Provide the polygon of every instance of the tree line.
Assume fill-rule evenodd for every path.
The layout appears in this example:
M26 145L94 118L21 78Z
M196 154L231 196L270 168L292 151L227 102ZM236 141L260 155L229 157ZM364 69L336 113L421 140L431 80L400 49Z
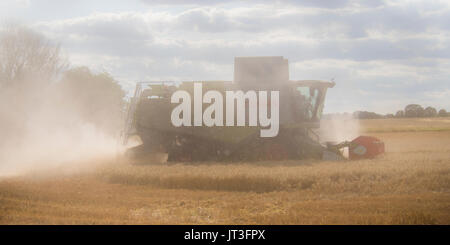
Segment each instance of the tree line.
M437 110L436 108L429 106L425 108L418 104L408 104L403 110L399 110L394 114L378 114L374 112L364 111L356 111L351 115L355 118L362 119L370 119L391 118L419 118L442 117L450 117L450 112L448 112L444 109Z
M120 131L123 120L123 113L126 105L125 92L114 78L106 72L95 73L85 66L71 66L61 50L59 45L52 42L41 34L24 26L9 24L0 27L0 134L2 138L0 142L9 142L13 139L19 139L29 135L31 130L47 128L50 134L55 127L69 127L88 123L108 134L115 135Z

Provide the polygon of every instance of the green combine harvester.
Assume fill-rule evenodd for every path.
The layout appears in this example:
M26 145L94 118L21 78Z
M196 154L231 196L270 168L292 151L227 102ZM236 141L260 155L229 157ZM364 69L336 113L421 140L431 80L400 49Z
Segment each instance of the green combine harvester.
M289 79L289 72L288 61L282 57L236 57L234 67L234 81L192 81L179 83L166 81L156 82L141 82L137 84L134 96L131 100L126 121L126 126L122 135L123 144L127 144L130 137L139 137L142 144L128 149L126 154L132 162L148 163L154 154L165 155L168 161L253 161L316 158L321 159L327 148L319 143L318 135L313 131L319 127L327 89L335 86L334 82L310 80L293 81ZM245 126L174 126L171 120L172 110L180 104L171 102L171 96L177 91L182 90L188 92L194 99L194 84L201 84L203 94L211 90L220 92L225 99L227 91L269 91L279 91L279 126L278 134L274 137L260 137L261 129L267 128L260 125L249 126L249 100L245 100L245 120ZM191 118L194 118L195 107L191 105ZM208 108L208 104L202 104L202 109ZM271 100L269 95L267 102L269 108ZM226 110L226 102L223 109L224 115Z

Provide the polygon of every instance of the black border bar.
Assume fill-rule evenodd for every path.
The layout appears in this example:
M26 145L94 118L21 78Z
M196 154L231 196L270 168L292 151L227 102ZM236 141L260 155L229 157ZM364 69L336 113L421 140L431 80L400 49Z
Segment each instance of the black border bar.
M449 226L418 226L414 225L408 226L303 226L277 225L273 226L267 225L137 225L101 226L55 225L30 226L24 225L7 225L0 227L0 237L11 235L15 240L27 237L37 239L44 238L46 242L51 240L64 241L68 239L74 242L86 243L86 239L102 242L106 239L129 244L134 241L144 244L151 244L155 241L161 241L155 244L169 242L176 242L180 244L190 243L201 244L272 244L276 242L290 242L295 241L299 244L314 244L318 242L329 241L356 242L360 244L371 242L385 243L390 242L423 241L429 244L436 238L442 242L448 240ZM211 239L185 239L187 232L191 234L198 232L217 232L218 235L214 243ZM249 234L243 239L239 239L239 234ZM235 235L233 239L229 239L231 229ZM315 243L304 242L311 240Z

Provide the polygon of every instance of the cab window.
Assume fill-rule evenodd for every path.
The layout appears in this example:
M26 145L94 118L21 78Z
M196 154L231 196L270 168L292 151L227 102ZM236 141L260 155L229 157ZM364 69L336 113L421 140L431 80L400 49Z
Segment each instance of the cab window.
M315 114L317 106L319 102L319 89L310 87L301 86L296 88L298 95L297 93L297 100L299 100L297 104L300 108L298 109L300 110L303 117L308 120L315 118Z

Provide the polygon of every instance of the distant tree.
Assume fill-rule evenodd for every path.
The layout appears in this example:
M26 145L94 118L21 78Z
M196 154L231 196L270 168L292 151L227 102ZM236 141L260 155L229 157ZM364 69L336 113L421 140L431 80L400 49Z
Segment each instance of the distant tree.
M383 116L379 114L373 112L363 111L356 111L353 113L353 117L355 118L362 119L372 119L383 118Z
M343 112L341 116L345 118L349 118L353 115L352 114L348 112L344 112L344 114Z
M124 99L125 93L117 82L109 74L105 73L94 74L87 67L79 67L68 70L64 73L61 81L57 85L57 91L60 91L60 101L67 104L67 109L72 110L77 113L78 117L85 122L91 123L108 133L115 135L122 126L123 118L123 112L125 103Z
M415 104L410 104L405 107L405 117L422 117L424 114L424 110L421 105Z
M402 110L400 110L396 112L395 117L398 118L403 118L404 116L404 111Z
M427 117L436 117L437 115L438 114L436 109L432 107L429 107L425 108L424 112L424 116Z
M11 88L19 89L24 92L42 88L50 83L52 79L56 77L67 65L67 61L62 57L59 46L51 43L43 36L24 26L14 25L5 25L0 33L0 89Z
M21 141L26 133L31 115L43 102L46 96L43 92L48 88L52 81L56 80L66 66L67 62L61 53L58 45L53 44L43 36L36 32L24 26L9 24L0 27L0 136L0 148L3 143L9 144L11 140L17 141Z
M441 109L440 111L439 109L438 116L443 117L444 117L448 116L448 114L446 110L445 109Z
M386 114L386 116L384 117L389 118L394 118L395 117L394 114Z

